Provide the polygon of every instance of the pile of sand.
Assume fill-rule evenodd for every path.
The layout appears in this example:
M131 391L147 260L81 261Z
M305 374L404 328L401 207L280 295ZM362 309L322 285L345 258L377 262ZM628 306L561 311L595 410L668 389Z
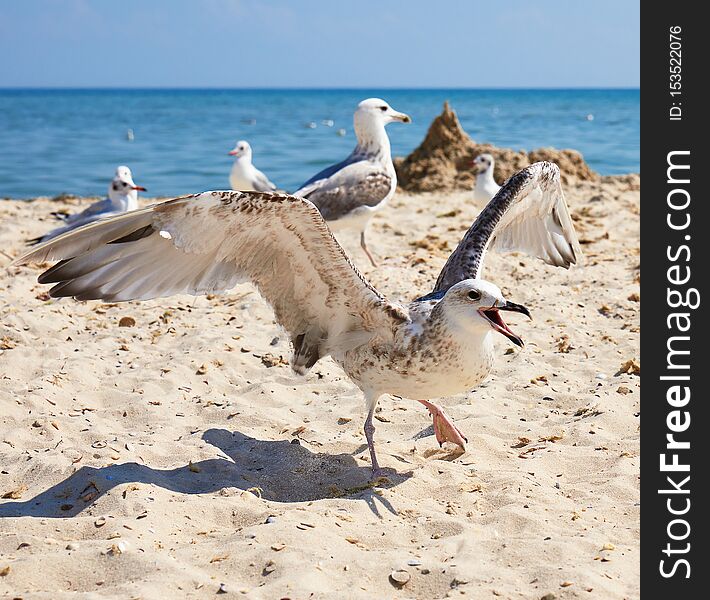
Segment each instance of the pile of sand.
M399 157L394 161L400 187L408 192L446 191L471 189L475 178L471 163L475 157L483 153L490 153L496 160L494 178L501 183L517 171L531 163L543 160L554 162L560 166L563 182L568 183L573 180L592 181L600 177L590 169L579 151L567 149L542 148L527 152L495 147L489 144L477 144L463 129L454 110L445 101L443 112L434 119L423 142L406 158Z

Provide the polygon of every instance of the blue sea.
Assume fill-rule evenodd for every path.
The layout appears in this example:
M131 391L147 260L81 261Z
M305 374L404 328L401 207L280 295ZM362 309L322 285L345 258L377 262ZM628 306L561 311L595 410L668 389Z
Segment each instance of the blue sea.
M413 124L394 123L388 126L394 156L405 156L421 142L433 118L441 112L443 102L449 99L463 126L475 141L526 150L544 146L579 149L594 170L606 175L639 171L639 90L402 90L361 89L351 90L0 90L0 197L20 198L67 193L79 195L103 195L117 165L125 164L132 168L135 182L148 188L148 196L172 196L214 189L227 189L231 158L227 154L237 139L247 139L254 149L254 163L280 187L291 191L320 169L345 157L355 144L351 115L358 101L376 95L413 118Z

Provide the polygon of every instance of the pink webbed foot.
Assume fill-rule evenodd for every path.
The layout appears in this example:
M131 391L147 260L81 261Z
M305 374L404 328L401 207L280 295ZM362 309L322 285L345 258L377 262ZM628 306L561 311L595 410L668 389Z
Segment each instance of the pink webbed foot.
M417 400L425 406L426 406L432 416L434 431L436 439L440 446L446 441L452 442L457 445L464 451L467 439L440 407L426 400Z

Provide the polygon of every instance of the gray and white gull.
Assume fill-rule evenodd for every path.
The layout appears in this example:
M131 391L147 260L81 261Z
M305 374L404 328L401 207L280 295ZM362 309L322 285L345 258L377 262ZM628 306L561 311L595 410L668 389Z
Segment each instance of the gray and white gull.
M522 250L552 265L568 268L582 256L561 187L558 167L550 163L535 163L512 176L479 215L444 266L431 292L409 303L388 300L361 274L335 239L317 209L309 200L283 194L248 192L206 192L169 201L89 225L45 243L16 260L15 265L60 260L39 276L39 283L53 284L49 296L113 302L141 300L184 293L196 295L227 291L240 282L252 282L273 309L277 320L288 333L293 347L291 367L302 376L322 357L331 356L363 393L367 408L365 430L374 476L381 472L375 451L373 416L379 398L385 393L417 400L430 410L437 442L451 441L465 449L466 437L430 399L468 391L488 376L494 361L494 331L521 347L524 341L505 324L500 313L513 311L530 316L526 308L506 299L496 285L479 277L486 250Z
M83 211L63 218L64 225L54 229L30 242L34 243L45 242L67 232L97 220L137 209L138 205L138 191L147 191L144 187L136 185L133 180L130 168L126 166L118 166L115 175L108 188L108 197L92 204Z
M396 121L407 123L412 122L409 116L395 110L384 100L377 98L370 98L360 102L354 114L354 128L358 144L346 159L319 172L302 185L293 195L308 199L318 208L332 230L355 229L360 232L360 244L373 266L377 265L367 246L365 232L372 217L393 195L397 186L397 179L391 156L390 142L385 129L388 123Z

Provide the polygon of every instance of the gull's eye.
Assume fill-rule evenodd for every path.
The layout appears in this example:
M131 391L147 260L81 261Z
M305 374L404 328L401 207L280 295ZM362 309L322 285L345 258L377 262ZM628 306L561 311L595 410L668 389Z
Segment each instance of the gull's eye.
M384 112L385 110L386 112L387 108L386 106L382 106L381 105L380 110Z
M479 291L472 290L468 292L468 297L472 300L476 301L481 299L481 295Z

